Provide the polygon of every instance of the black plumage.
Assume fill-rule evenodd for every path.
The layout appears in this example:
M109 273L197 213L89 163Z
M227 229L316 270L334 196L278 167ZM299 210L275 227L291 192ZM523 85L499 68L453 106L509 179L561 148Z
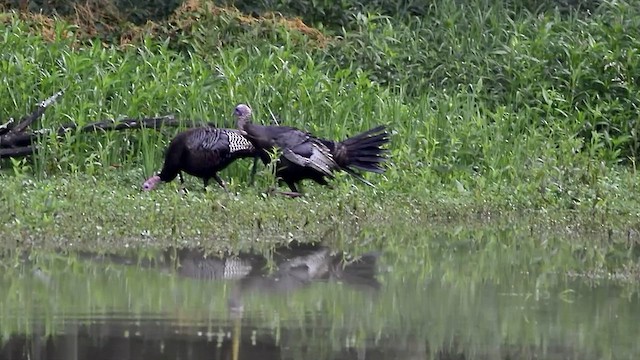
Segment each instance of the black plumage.
M384 126L379 126L347 139L339 142L319 138L294 127L282 126L267 126L250 123L251 110L246 104L239 104L234 111L238 127L244 134L257 148L268 152L275 148L279 148L282 152L276 170L276 176L286 183L293 193L289 195L299 195L297 184L306 178L322 185L328 185L327 179L332 179L334 171L344 171L369 185L373 185L356 172L356 169L377 173L385 172L382 164L386 159L384 155L388 151L382 147L389 142L389 135L386 131Z
M251 157L257 157L262 155L241 132L235 129L224 129L212 127L199 127L187 130L176 135L169 145L165 153L165 161L162 169L158 174L147 179L142 186L143 190L151 190L160 182L169 182L179 176L182 183L184 183L182 172L201 178L206 188L212 178L226 191L226 185L217 173L237 159ZM265 164L269 161L268 156L264 153L262 157ZM255 171L255 163L252 175Z

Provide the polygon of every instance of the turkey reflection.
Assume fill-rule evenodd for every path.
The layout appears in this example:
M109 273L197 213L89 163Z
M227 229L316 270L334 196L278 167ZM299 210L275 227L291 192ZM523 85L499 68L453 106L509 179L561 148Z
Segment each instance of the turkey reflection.
M250 252L224 256L208 255L205 251L185 248L170 248L150 257L129 256L121 254L76 253L74 257L81 260L76 264L86 276L84 284L103 294L121 288L113 284L124 280L121 275L129 272L154 278L153 272L168 274L177 281L168 286L163 280L157 288L149 284L149 291L157 292L158 298L151 298L150 302L161 305L161 310L146 312L135 307L124 309L96 308L95 312L86 313L61 310L50 319L31 314L29 331L13 332L2 338L0 359L155 359L168 358L215 359L274 359L308 357L299 354L327 351L347 354L345 358L354 358L349 349L334 350L336 340L314 336L316 332L323 332L325 326L317 321L331 322L333 306L341 301L334 294L313 288L314 284L343 284L349 287L376 291L381 286L376 279L377 253L370 253L353 258L323 245L293 242L275 248L266 255ZM267 301L262 295L286 296L306 288L311 291L294 300L304 309L298 312L290 310L277 299ZM45 278L36 267L33 275L38 284L45 284L51 291L53 302L66 283ZM131 292L113 293L114 298L129 299ZM317 309L317 299L331 304L324 310ZM101 277L100 273L109 268L117 275ZM342 328L338 339L346 338L351 330ZM180 291L186 288L199 295L197 299ZM249 301L253 295L259 301ZM222 304L220 311L215 304ZM281 320L273 322L273 316Z
M295 241L285 246L277 247L269 258L255 253L243 253L223 257L207 256L203 251L191 249L175 249L164 253L175 264L175 271L180 276L206 280L237 280L229 300L229 307L233 312L242 311L242 298L244 294L260 292L279 293L291 292L305 287L315 282L328 281L340 282L354 288L360 289L377 290L380 285L376 278L376 268L378 253L372 252L356 257L351 257L322 245Z

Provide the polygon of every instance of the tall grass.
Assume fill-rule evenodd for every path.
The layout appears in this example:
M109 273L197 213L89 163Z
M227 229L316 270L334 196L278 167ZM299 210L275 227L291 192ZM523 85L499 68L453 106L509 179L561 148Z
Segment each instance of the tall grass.
M621 163L634 164L638 146L638 57L640 21L640 2L603 2L591 12L545 8L534 11L480 0L469 2L443 1L416 16L355 13L346 26L323 33L281 17L250 18L235 10L218 8L204 1L182 7L166 22L122 29L119 44L85 36L81 28L58 19L44 24L36 18L4 13L1 31L5 49L0 56L0 68L5 75L0 90L0 119L26 114L35 103L61 88L69 89L60 102L45 115L42 126L49 127L71 121L81 124L106 118L135 117L174 114L181 119L208 120L222 127L234 126L230 115L234 105L244 101L252 106L258 122L268 122L273 112L283 124L301 127L328 138L340 139L379 124L388 124L394 133L388 176L391 184L408 176L423 179L426 185L455 184L463 189L520 182L530 191L537 189L551 196L549 201L571 201L586 195L582 188L598 186ZM85 172L97 174L105 168L143 169L146 174L161 165L162 151L177 130L153 131L104 134L70 134L60 141L49 140L45 154L34 158L38 174ZM246 178L248 163L234 164L224 176ZM570 188L582 195L568 195ZM45 27L51 32L33 31Z

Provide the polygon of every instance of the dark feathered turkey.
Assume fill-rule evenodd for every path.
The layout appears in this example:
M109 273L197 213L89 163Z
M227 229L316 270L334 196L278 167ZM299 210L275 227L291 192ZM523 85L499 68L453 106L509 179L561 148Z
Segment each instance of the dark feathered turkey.
M296 128L285 126L266 126L250 123L251 110L246 104L240 104L235 108L234 115L237 120L237 125L258 149L269 151L278 147L282 152L276 171L276 176L282 179L294 193L299 193L297 183L305 179L310 179L322 185L328 185L327 178L333 178L333 171L345 171L369 185L372 185L358 174L354 169L377 173L385 172L382 164L386 159L384 155L387 151L382 147L389 142L389 135L386 131L384 126L379 126L340 142L318 138L308 133Z
M253 145L240 131L233 129L224 129L212 127L200 127L190 129L176 135L165 152L165 159L163 167L160 173L147 179L142 186L143 190L151 190L160 182L169 182L173 180L179 175L180 181L184 183L182 172L201 178L206 188L212 178L226 191L226 185L217 173L237 159L260 156L259 152ZM262 154L263 162L268 163L269 158Z

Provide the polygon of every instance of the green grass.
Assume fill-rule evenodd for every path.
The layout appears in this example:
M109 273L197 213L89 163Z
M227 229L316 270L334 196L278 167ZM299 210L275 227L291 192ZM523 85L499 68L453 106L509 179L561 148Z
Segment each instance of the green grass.
M144 26L123 24L106 32L91 32L86 24L74 24L58 19L2 13L0 32L5 49L0 56L0 119L17 118L31 111L35 104L63 88L67 93L47 112L38 126L49 128L72 121L80 125L108 118L143 117L172 114L183 120L208 120L222 127L233 127L231 111L238 102L251 104L258 122L269 122L271 111L285 124L301 127L327 138L340 139L379 124L387 124L393 132L388 170L384 176L368 176L379 188L367 191L347 177L339 177L333 196L315 186L306 186L312 201L335 201L352 196L366 204L378 203L384 210L412 203L463 218L482 211L578 212L581 219L608 218L598 223L618 222L629 228L637 222L638 184L635 167L637 149L638 39L640 5L637 1L600 3L589 11L544 7L538 10L478 0L471 2L444 1L411 17L410 6L373 13L353 13L342 28L328 21L326 27L314 21L315 29L296 21L272 15L256 18L206 2L186 4L168 19ZM9 204L9 211L0 211L3 221L11 221L14 211L31 232L57 218L45 218L36 200L48 195L67 207L60 193L70 186L91 186L88 190L72 188L82 205L87 196L101 206L97 211L108 212L115 201L115 212L135 208L134 203L158 196L173 199L165 216L188 217L166 186L151 196L135 192L144 178L161 168L163 150L178 129L95 134L67 134L63 139L45 138L43 151L28 161L0 161L3 204ZM261 204L257 190L245 186L250 162L237 162L222 173L248 204L267 212L287 206L285 199ZM265 169L256 186L261 189L272 182ZM214 188L207 200L230 202ZM149 216L139 221L177 221ZM120 217L107 217L104 222L112 224ZM191 189L199 191L199 182L190 182ZM322 211L331 211L333 202ZM35 219L42 214L42 225Z
M529 175L529 166L538 159L567 164L604 161L607 166L635 159L637 148L636 123L637 93L635 51L639 40L627 35L640 26L633 3L603 3L591 17L579 11L567 15L551 11L538 14L497 5L486 8L480 0L466 8L449 1L423 17L399 18L359 14L340 35L308 36L284 20L249 20L238 12L227 10L213 15L204 5L192 11L178 11L172 20L178 25L163 24L139 33L143 37L131 46L104 45L98 40L86 40L75 26L58 21L53 25L52 43L33 33L35 19L24 21L5 13L4 38L7 50L0 63L5 74L1 117L19 116L29 111L37 101L64 87L69 90L59 104L46 115L45 126L73 120L81 124L106 118L173 114L186 119L209 119L221 126L233 126L229 113L237 102L251 103L260 121L267 121L270 109L288 124L304 127L325 137L339 138L384 122L395 130L392 158L396 165L419 174L426 164L434 168L455 169L454 176L463 177L472 170L490 179L520 180ZM52 171L73 172L92 166L126 162L128 168L139 166L142 157L153 151L157 160L168 135L141 147L138 136L111 135L99 138L83 136L70 139L44 159ZM97 163L88 160L94 152Z
M340 179L335 191L309 191L309 196L302 199L263 196L258 188L248 188L240 182L230 182L231 196L216 188L203 194L198 180L190 178L186 185L195 189L185 195L178 193L178 183L170 183L150 193L140 193L140 171L124 178L119 170L101 175L55 176L35 182L28 174L4 178L0 202L8 208L0 213L0 222L4 224L2 248L74 249L109 252L114 249L177 246L202 246L212 251L238 251L256 247L268 247L294 239L325 242L331 246L356 253L376 249L399 256L417 251L423 252L436 245L428 240L429 234L447 234L453 238L437 245L442 252L446 246L455 253L461 251L479 252L509 260L504 265L517 261L534 272L541 266L549 271L585 274L604 271L624 274L636 279L638 219L636 198L622 198L609 208L577 203L572 211L555 208L519 209L510 201L493 197L498 191L494 189L484 192L461 190L455 187L418 190L422 179L408 179L404 185L416 188L415 194L408 194L393 188L393 184L382 182L378 188L355 187L345 179ZM491 263L474 263L470 258L467 270L488 268L484 275L494 272ZM502 184L504 192L530 200L528 193L520 194L517 188Z

